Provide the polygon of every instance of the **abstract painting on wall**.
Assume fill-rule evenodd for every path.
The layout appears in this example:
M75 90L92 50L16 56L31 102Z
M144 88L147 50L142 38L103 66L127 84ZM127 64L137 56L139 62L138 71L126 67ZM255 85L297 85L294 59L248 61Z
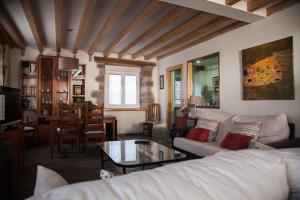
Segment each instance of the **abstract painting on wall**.
M243 100L291 100L295 98L294 91L293 59L293 38L291 37L278 40L268 43L254 47L243 50L242 51L243 79Z

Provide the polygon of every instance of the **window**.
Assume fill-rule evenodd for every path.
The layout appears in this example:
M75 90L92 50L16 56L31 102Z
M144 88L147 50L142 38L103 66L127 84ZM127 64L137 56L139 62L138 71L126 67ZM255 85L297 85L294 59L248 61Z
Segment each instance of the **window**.
M140 108L139 91L139 74L140 70L139 68L125 67L110 66L106 66L105 85L106 85L105 96L105 108Z
M219 108L220 103L219 92L219 79L220 75L219 70L219 53L214 54L195 59L187 62L188 68L188 97L194 96L199 98L199 102L190 103L196 106L207 108Z

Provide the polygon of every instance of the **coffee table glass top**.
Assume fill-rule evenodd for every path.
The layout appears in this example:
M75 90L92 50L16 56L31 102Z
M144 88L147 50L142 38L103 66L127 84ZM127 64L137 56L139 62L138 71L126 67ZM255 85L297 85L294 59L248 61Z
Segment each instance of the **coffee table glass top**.
M149 143L141 144L137 144L136 141L141 141L141 140L123 140L125 141L109 141L98 143L98 147L100 147L103 152L116 164L124 166L129 166L142 165L154 163L161 163L165 162L178 161L187 158L185 154L175 150L162 145L153 141L146 140L142 140L142 141L149 141Z

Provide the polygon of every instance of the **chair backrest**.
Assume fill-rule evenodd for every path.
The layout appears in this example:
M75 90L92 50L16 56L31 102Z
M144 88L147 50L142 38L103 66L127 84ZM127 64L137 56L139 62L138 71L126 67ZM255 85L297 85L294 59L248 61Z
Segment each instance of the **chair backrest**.
M62 104L60 105L59 106L59 114L58 127L59 127L61 131L65 131L78 129L78 107L73 105L68 105Z
M85 131L102 131L104 130L103 117L104 119L103 105L94 105L88 104L86 103L84 107L84 117Z
M147 110L147 114L146 118L148 118L145 120L152 121L160 121L160 105L156 103L152 104L149 104Z

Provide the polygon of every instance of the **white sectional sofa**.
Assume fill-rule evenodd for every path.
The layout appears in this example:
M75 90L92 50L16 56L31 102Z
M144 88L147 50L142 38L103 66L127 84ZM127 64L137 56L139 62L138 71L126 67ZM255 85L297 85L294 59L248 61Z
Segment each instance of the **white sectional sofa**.
M179 131L173 131L173 146L175 149L182 150L197 156L203 157L211 155L216 153L220 151L228 151L228 149L225 149L219 146L225 137L227 133L231 130L234 121L262 121L261 133L257 142L262 143L260 147L267 148L267 146L262 144L267 144L283 140L289 138L290 131L289 126L286 115L282 114L269 116L243 116L227 113L217 110L201 109L197 116L200 118L211 119L216 120L220 122L217 136L214 142L201 142L193 140L188 139L184 137L189 130Z

